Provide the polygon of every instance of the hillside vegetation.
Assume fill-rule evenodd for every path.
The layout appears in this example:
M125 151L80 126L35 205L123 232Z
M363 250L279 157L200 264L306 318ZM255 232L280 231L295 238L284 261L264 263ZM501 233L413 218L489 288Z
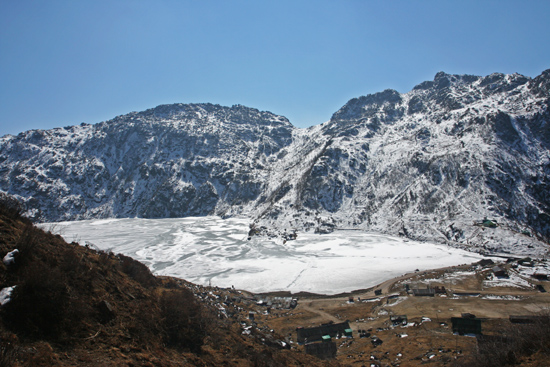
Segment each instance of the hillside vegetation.
M101 366L106 365L129 366L220 366L289 366L298 365L321 366L325 363L307 355L266 345L266 337L258 332L243 336L241 324L235 319L221 314L215 306L204 303L188 288L189 284L181 280L154 277L146 266L124 255L101 252L73 243L66 243L60 236L42 231L21 215L16 203L3 197L0 204L0 255L13 254L13 261L0 264L0 277L3 305L0 309L0 366Z

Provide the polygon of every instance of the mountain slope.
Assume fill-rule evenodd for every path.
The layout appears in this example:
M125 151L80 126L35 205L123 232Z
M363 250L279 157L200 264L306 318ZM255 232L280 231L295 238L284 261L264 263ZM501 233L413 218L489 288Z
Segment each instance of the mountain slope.
M307 129L296 129L283 117L241 106L225 107L207 104L161 106L139 113L134 112L96 125L84 125L44 131L35 130L0 139L0 189L24 202L35 220L50 221L105 217L180 217L194 215L248 215L258 228L264 226L274 231L313 229L320 231L351 227L402 235L490 252L544 253L550 238L550 69L533 79L518 74L506 75L497 73L484 77L438 73L432 81L423 82L404 95L390 90L349 100L327 123ZM498 223L498 230L479 225L486 218Z
M258 196L263 187L265 167L271 163L280 149L290 141L293 127L285 118L239 106L229 108L208 104L160 106L140 113L131 113L97 125L85 125L42 131L37 130L2 138L0 186L5 191L23 198L34 211L30 213L36 220L69 220L98 217L179 217L196 215L219 214Z
M535 234L546 241L550 238L550 156L549 95L550 71L532 80L517 74L512 75L494 74L484 77L437 74L433 82L424 82L405 95L391 90L351 100L336 113L329 122L318 128L316 141L324 141L323 151L317 156L300 184L300 194L281 199L278 204L286 209L283 218L271 220L265 215L263 222L281 226L290 223L297 227L355 227L410 236L415 238L442 241L462 246L486 247L490 251L517 251L538 242L526 234ZM481 222L486 217L501 224L499 232L473 225L474 221ZM543 244L540 251L547 251Z

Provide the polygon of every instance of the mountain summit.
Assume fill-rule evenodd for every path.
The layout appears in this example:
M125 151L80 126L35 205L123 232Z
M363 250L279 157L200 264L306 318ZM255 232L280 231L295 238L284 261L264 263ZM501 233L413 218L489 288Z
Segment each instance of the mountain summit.
M327 123L307 129L297 129L284 117L242 106L225 107L209 104L182 104L164 105L142 112L134 112L94 125L83 125L47 130L33 130L0 138L0 190L23 201L31 217L40 221L52 221L115 217L178 217L208 215L247 215L255 228L328 231L337 228L357 228L440 242L491 253L506 252L536 254L546 252L550 234L550 69L535 78L495 73L484 77L437 73L433 81L423 82L404 95L392 90L351 99Z

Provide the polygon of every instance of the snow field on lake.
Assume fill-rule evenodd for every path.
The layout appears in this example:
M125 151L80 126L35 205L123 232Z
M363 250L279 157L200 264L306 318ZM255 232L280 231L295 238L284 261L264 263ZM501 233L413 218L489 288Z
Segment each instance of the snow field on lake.
M155 274L179 277L198 284L237 288L255 292L279 291L283 290L295 292L304 291L325 294L332 294L366 288L376 285L386 280L417 269L423 270L474 262L482 258L480 255L442 245L403 240L399 238L353 230L341 230L328 234L298 233L298 239L284 243L282 239L270 239L258 236L248 240L249 220L244 218L195 217L175 219L122 219L92 220L43 224L43 228L62 235L67 241L93 245L102 250L125 254L147 265Z

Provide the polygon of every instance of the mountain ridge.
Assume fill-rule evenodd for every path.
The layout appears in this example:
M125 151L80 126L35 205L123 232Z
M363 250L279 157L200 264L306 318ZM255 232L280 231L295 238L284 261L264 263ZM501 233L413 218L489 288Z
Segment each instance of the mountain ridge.
M545 253L550 236L550 68L534 78L513 74L492 73L486 77L437 73L433 80L420 83L407 93L389 90L352 99L334 113L329 122L306 129L295 128L285 117L239 105L227 107L205 103L161 105L141 112L132 112L102 123L47 130L33 130L14 136L0 137L0 190L25 202L30 216L39 221L52 221L112 217L178 217L202 215L248 215L254 228L265 227L281 232L294 229L324 231L349 227L401 235L494 253ZM475 224L485 218L494 219L500 226L498 231L491 231Z

